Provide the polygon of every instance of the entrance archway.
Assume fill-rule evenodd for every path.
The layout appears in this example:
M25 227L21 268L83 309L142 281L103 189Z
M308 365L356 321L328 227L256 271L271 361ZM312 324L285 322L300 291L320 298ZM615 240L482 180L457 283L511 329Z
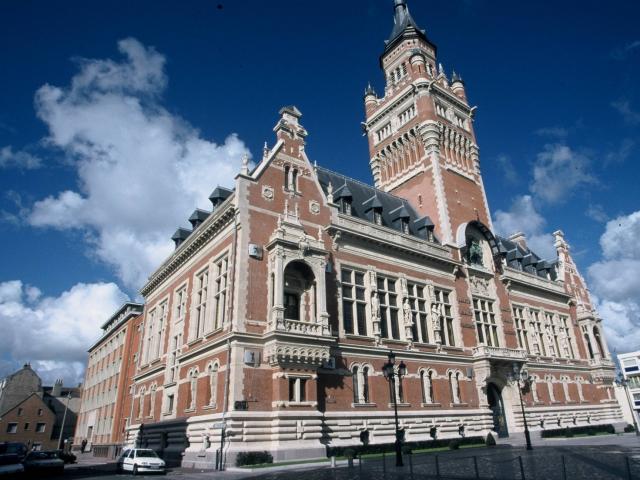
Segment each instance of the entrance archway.
M493 383L489 383L487 386L487 397L490 410L491 408L493 419L494 429L498 434L499 437L507 437L509 436L503 400L500 390L497 385Z

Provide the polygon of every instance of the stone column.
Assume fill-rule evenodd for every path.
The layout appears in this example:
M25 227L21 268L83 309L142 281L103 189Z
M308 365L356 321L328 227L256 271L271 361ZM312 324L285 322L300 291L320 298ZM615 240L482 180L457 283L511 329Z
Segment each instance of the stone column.
M283 304L284 298L284 252L280 246L275 253L274 272L274 305L272 306L270 324L272 330L285 330L284 319L284 313L285 309Z

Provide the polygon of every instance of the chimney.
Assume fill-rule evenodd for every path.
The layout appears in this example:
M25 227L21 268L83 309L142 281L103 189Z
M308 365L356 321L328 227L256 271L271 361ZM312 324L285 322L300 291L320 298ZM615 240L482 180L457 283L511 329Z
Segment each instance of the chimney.
M508 240L514 242L524 249L529 251L529 249L526 243L526 237L524 233L522 232L517 232L508 237Z
M62 392L63 380L61 379L57 379L54 384L53 388L52 389L51 395L55 397L60 397Z

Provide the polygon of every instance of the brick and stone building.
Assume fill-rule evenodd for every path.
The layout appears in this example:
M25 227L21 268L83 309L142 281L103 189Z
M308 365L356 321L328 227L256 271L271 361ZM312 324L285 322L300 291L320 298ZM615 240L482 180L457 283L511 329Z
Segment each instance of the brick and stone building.
M59 446L64 449L68 440L73 439L78 410L80 405L80 387L64 387L62 380L56 380L53 386L42 386L42 381L30 364L25 364L21 369L6 377L0 381L0 441L20 442L34 449L54 449Z
M544 260L530 250L522 233L504 239L493 232L474 129L474 109L468 102L463 81L457 75L447 76L438 61L436 46L416 24L403 0L394 0L394 28L379 60L387 84L381 96L370 87L364 93L365 127L370 146L369 161L374 185L368 185L321 167L322 159L309 159L306 152L307 134L297 107L283 107L274 129L275 141L251 170L246 159L232 189L216 188L211 196L212 211L195 210L189 219L192 229L178 229L173 237L177 248L143 285L144 309L127 361L129 387L112 427L126 426L126 442L143 444L163 452L184 452L183 465L211 467L224 431L227 459L241 451L268 450L278 459L325 456L326 447L360 445L360 432L367 432L371 444L394 442L393 404L382 369L390 349L408 366L408 373L396 387L400 422L407 441L482 435L494 430L501 436L516 435L524 429L514 374L525 367L535 381L524 398L531 430L619 422L622 414L612 392L614 371L599 318L561 230L554 233L557 258Z
M131 367L136 364L134 357L138 347L134 342L140 337L135 333L142 321L143 304L127 302L102 325L103 334L97 342L90 347L80 409L74 441L76 448L86 439L85 450L91 450L95 445L100 447L95 453L109 454L109 447L122 445L128 424L124 423L128 417L131 400L130 383L134 373Z

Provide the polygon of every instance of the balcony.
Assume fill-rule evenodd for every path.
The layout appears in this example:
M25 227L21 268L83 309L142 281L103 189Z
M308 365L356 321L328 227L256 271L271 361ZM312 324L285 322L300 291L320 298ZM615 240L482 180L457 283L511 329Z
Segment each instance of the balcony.
M527 358L527 354L526 350L520 349L513 349L502 347L479 346L473 348L472 352L475 359L503 360L512 361L520 361L524 362Z
M527 288L534 288L538 290L557 295L568 296L562 283L543 278L532 274L514 269L510 267L505 267L501 277L502 281L509 287L517 286Z

